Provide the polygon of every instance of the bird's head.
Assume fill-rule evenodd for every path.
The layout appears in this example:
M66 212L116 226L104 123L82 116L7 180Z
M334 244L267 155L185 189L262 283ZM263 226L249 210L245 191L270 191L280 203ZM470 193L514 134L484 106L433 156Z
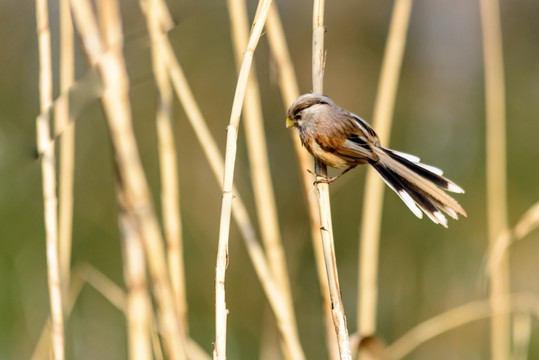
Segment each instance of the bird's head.
M334 103L327 96L318 94L304 94L299 97L290 107L288 111L288 116L286 120L286 128L296 127L300 129L311 120L317 108L321 106L329 106Z

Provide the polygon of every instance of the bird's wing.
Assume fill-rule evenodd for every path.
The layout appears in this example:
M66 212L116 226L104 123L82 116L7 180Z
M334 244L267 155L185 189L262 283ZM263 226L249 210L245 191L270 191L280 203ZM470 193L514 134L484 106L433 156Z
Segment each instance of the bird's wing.
M378 145L379 145L379 140L377 135L373 128L364 120L358 116L352 113L350 113L350 118L352 122L354 122L361 132L374 143Z
M344 156L351 157L360 162L366 162L370 160L377 160L377 156L373 148L375 146L379 146L379 140L375 132L369 124L355 114L350 113L346 117L347 121L341 123L344 125L342 131L346 133L346 139L341 145L338 153Z
M365 162L369 160L375 160L375 156L369 144L367 143L362 144L355 141L356 137L350 137L344 141L338 152L339 155L349 157L347 158L352 158L357 161Z

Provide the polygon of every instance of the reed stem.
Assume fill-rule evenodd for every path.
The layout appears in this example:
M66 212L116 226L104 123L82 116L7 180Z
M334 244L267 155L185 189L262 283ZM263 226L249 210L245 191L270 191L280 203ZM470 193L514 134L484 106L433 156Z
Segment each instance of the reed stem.
M328 183L318 183L316 186L318 196L320 216L320 230L330 294L333 319L341 360L347 360L352 358L345 315L341 295L334 246L329 190ZM325 61L324 38L325 29L323 21L324 19L324 0L315 0L313 7L313 49L312 65L313 93L323 94L323 80ZM317 176L327 177L327 167L319 160L315 158L315 171Z

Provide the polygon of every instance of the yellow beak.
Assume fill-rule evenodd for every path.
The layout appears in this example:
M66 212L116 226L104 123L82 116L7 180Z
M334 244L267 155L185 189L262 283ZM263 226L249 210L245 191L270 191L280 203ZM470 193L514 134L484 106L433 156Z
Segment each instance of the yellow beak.
M289 118L287 116L286 123L286 128L296 127L295 126L295 125L293 121Z

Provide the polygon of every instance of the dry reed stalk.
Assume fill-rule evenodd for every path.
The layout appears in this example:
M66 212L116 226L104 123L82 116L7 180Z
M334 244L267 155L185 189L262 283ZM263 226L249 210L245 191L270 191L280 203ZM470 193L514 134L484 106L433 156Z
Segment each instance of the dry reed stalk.
M124 310L126 315L127 321L128 354L130 359L139 360L150 359L152 355L150 335L151 317L152 319L150 298L147 289L146 266L142 241L134 215L122 210L119 215L119 223L122 235L122 245L124 257L124 275L127 288L127 293ZM117 32L114 28L114 19L120 15L115 13L117 10L109 0L97 0L98 10L103 36L104 48L112 48L117 40ZM117 185L119 192L121 186Z
M299 167L302 185L308 211L311 235L314 250L317 273L320 287L326 335L326 343L329 358L334 360L339 358L339 353L336 335L334 329L331 311L331 302L329 294L329 289L325 266L320 229L320 222L318 206L316 197L312 191L312 178L305 169L310 169L312 158L302 146L299 138L295 132L291 132L292 139ZM292 103L300 96L296 77L289 54L283 29L276 6L273 3L268 16L266 27L269 45L278 69L278 81L281 89L282 99L286 113L288 104Z
M320 216L320 230L330 294L332 315L339 348L340 359L351 359L351 353L345 314L341 296L334 246L329 193L329 188L327 183L320 183L316 185L318 196ZM325 61L324 38L325 28L323 24L324 16L324 0L315 0L313 7L313 30L312 67L313 93L323 94L323 80ZM315 170L317 176L327 177L327 166L317 159L315 159Z
M144 251L142 241L136 227L136 223L132 216L122 212L119 219L122 234L124 257L124 275L127 291L125 310L127 321L127 330L128 354L130 359L137 360L152 359L152 350L150 334L151 318L151 303L147 292L146 269L146 264L144 258Z
M539 202L537 202L528 209L514 228L514 235L516 240L522 239L537 228L539 225Z
M435 316L417 325L411 329L386 348L386 355L389 360L403 358L416 348L427 341L441 334L474 321L496 316L498 314L520 313L532 315L539 320L539 296L524 293L502 295L506 300L502 302L503 306L498 309L494 310L491 306L490 300L483 300L473 301Z
M514 349L513 352L513 360L527 360L528 358L529 349L531 333L531 315L526 313L515 313L513 317L513 326L512 337Z
M361 336L375 335L376 330L377 298L378 291L377 286L380 232L385 185L374 170L369 167L367 174L364 193L365 197L363 205L360 233L360 250L357 317L358 331ZM412 0L396 0L394 7L387 40L373 115L373 126L385 145L389 144L391 127L401 65L406 42L406 38L412 4Z
M123 289L97 269L88 263L81 263L74 266L72 273L71 283L69 287L70 293L66 305L66 314L70 314L84 285L88 285L92 287L121 312L126 313L128 297ZM47 359L47 341L48 328L46 325L43 329L31 359L36 360ZM202 350L198 344L189 337L187 343L189 359L198 360L205 360L210 359L210 356ZM155 321L152 321L153 327L155 327ZM160 354L155 354L158 359Z
M227 128L227 133L223 190L216 268L215 288L216 310L216 336L213 359L226 359L226 325L227 311L225 297L225 275L228 262L228 247L233 195L233 182L236 154L237 135L248 78L254 53L264 26L272 0L261 0L258 6L257 13L253 22L251 33L239 73L229 124Z
M118 200L121 210L132 216L144 244L145 254L153 284L153 288L158 309L159 327L162 333L167 356L172 359L185 359L184 335L176 315L175 305L167 271L163 242L151 199L150 193L140 159L132 126L132 120L128 94L129 86L122 50L123 42L119 14L116 2L103 2L104 10L101 19L108 39L107 43L112 44L107 50L103 45L97 23L89 2L83 1L71 1L75 22L83 40L83 45L91 66L97 66L103 80L105 90L102 99L103 106L109 127L118 175Z
M206 156L218 183L222 188L224 170L223 159L211 134L186 80L182 69L175 56L172 46L163 33L152 34L152 41L157 48L161 56L165 60L173 86L192 126ZM234 187L235 200L232 213L245 242L248 253L265 292L272 310L276 317L278 327L282 337L288 341L291 354L296 358L300 358L301 350L298 346L294 346L292 343L300 344L294 340L295 329L288 328L283 313L284 306L281 301L281 296L278 288L274 285L264 253L257 239L246 209L236 189ZM163 11L167 14L166 6L162 6Z
M116 308L125 313L126 311L128 299L126 294L123 289L114 282L99 270L90 264L84 262L76 265L73 270L74 281L77 287L86 284L92 287ZM71 295L70 302L70 310L74 305L78 295L76 292L70 291Z
M152 64L158 91L158 101L156 118L161 177L161 189L162 208L165 236L167 244L167 252L169 271L177 309L186 334L188 330L184 264L183 259L183 246L182 231L179 200L180 202L176 148L174 140L172 112L173 94L165 62L160 56L156 47L152 45ZM153 0L141 0L140 4L146 17L147 25L149 32L158 31L161 26L165 32L172 29L174 24L169 13L163 11L159 1Z
M38 340L35 345L34 350L30 359L33 360L50 360L50 315L41 332ZM70 278L70 283L68 288L69 292L65 302L65 311L66 317L69 317L76 301L82 289L85 281L75 275Z
M261 235L269 265L275 281L281 290L281 294L286 305L286 318L290 323L290 328L297 328L295 317L287 268L280 232L273 188L270 173L266 142L265 138L260 95L255 69L253 64L248 80L243 110L246 139L252 177L254 195ZM249 25L245 0L227 0L228 6L235 57L238 71L241 65L242 55L247 46Z
M500 234L498 238L489 250L487 261L486 270L489 275L496 271L496 269L504 258L507 250L514 242L521 240L534 230L539 226L539 202L530 207L520 219L514 227L514 228Z
M36 120L36 128L38 152L41 154L42 186L44 206L44 216L46 239L47 267L51 319L50 324L51 328L52 358L56 360L61 360L65 358L64 347L64 327L62 287L59 258L58 241L58 222L56 188L55 147L50 138L51 119L48 111L52 104L52 79L51 46L48 10L47 0L36 0L36 20L39 50L39 76L40 114Z
M69 293L65 302L65 311L66 317L69 317L81 291L84 285L88 284L93 287L115 306L123 311L125 307L125 297L122 290L115 284L98 270L88 264L84 263L74 267L70 278ZM32 360L41 360L49 359L49 341L50 334L49 327L50 317L42 330L31 357Z
M506 122L504 70L502 43L502 34L500 21L499 4L497 0L480 0L480 9L483 39L483 46L485 73L486 127L486 149L487 205L488 235L490 247L494 248L498 239L501 239L500 235L507 232L506 163L506 140L505 127ZM490 299L494 314L498 313L498 309L508 307L504 302L509 299L503 296L510 292L509 273L509 262L506 252L490 275ZM491 356L493 360L510 359L510 314L501 314L493 316L491 324Z
M96 268L87 263L80 263L73 268L70 286L69 287L69 295L66 302L66 315L70 314L84 285L88 285L92 287L114 306L119 310L126 314L128 297L122 288L116 284ZM49 327L45 326L42 331L31 358L33 360L40 360L48 359L48 341ZM207 360L211 358L197 343L190 338L187 338L188 358L195 360ZM159 354L155 353L156 358L159 358ZM153 327L155 327L155 321L152 321Z
M159 32L153 35L152 41L167 65L173 86L200 143L218 183L222 188L224 170L223 159L202 115L184 75L183 71L175 56L172 46L163 33ZM289 327L289 322L285 321L283 310L285 306L282 302L279 290L273 282L264 252L258 241L247 211L243 202L235 187L233 191L235 195L232 213L246 244L247 251L276 319L278 328L283 338L287 341L290 352L297 359L301 358L301 347L293 345L300 343L294 338L295 329ZM167 8L163 6L165 13Z
M67 298L70 271L72 235L73 200L74 164L75 142L75 124L69 121L69 97L61 97L55 112L55 129L64 129L60 143L59 182L59 249L60 269L63 291L63 297ZM60 0L59 6L60 10L60 92L66 94L74 83L74 45L72 21L69 0Z

